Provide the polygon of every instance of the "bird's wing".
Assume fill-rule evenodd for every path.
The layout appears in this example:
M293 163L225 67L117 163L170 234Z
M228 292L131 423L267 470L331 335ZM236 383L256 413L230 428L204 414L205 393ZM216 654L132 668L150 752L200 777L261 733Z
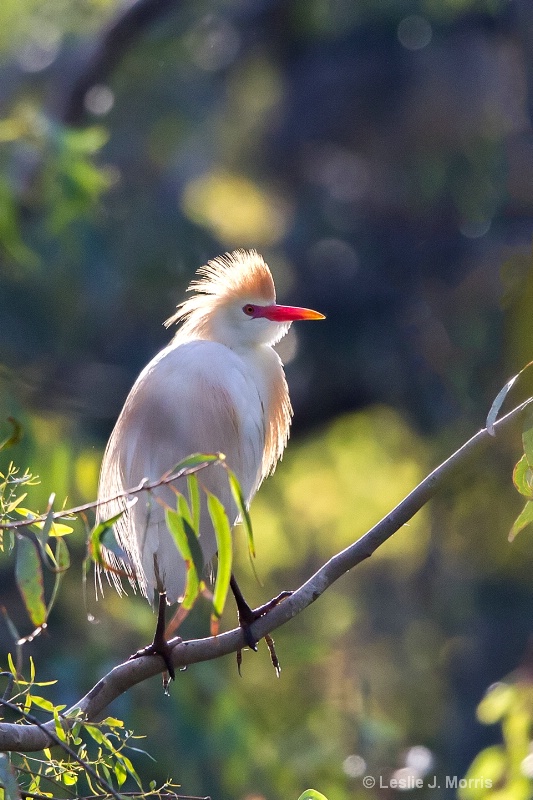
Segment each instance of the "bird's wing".
M256 384L238 355L223 345L208 341L193 341L170 347L160 353L142 372L127 399L107 447L101 471L100 496L103 500L138 485L142 479L158 480L181 460L192 453L222 452L240 480L245 498L250 499L259 484L265 437L263 408ZM185 583L185 565L166 527L163 502L175 508L176 498L170 487L160 487L149 494L142 493L133 507L129 508L116 525L117 538L131 561L142 591L151 601L154 589L166 590L169 601L175 602L183 592ZM233 524L236 514L225 470L215 463L199 474L200 483L221 499ZM210 561L216 552L215 536L203 502L200 527L200 541L205 561ZM108 505L103 514L109 516L125 505L118 503ZM185 486L178 483L175 487L183 491Z

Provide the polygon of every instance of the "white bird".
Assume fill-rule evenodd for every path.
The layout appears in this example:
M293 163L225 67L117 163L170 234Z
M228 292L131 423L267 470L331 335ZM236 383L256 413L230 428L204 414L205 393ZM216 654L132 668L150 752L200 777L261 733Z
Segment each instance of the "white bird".
M173 340L143 369L128 396L106 448L99 482L99 520L107 519L125 508L125 500L105 501L139 485L142 480L156 481L191 453L223 453L240 482L247 506L265 477L272 473L288 441L292 410L282 363L273 347L288 331L292 321L325 318L316 311L276 304L274 281L268 267L258 252L239 250L215 259L197 271L200 277L187 287L192 294L164 324L182 323ZM172 677L172 670L163 639L165 604L178 602L185 591L186 565L166 525L164 507L155 497L175 508L175 495L168 486L162 486L131 504L115 524L116 539L125 553L139 590L152 603L155 591L160 595L158 632L152 646L143 650L162 655ZM233 523L238 513L223 469L210 467L201 474L202 484L220 499ZM216 554L216 538L207 513L201 513L199 540L206 565Z

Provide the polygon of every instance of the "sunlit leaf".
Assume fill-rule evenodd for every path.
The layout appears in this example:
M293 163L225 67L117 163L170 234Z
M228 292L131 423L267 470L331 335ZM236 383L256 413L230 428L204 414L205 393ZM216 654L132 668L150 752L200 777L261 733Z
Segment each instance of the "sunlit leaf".
M528 501L519 515L514 522L508 537L509 541L513 541L516 536L526 527L533 522L533 501Z
M187 475L187 480L190 508L191 508L193 529L197 536L199 535L200 517L200 495L198 481L196 474Z
M54 555L55 565L55 578L53 590L47 607L47 615L48 617L55 603L64 572L70 567L70 557L67 545L65 543L62 538L57 538L56 550Z
M6 753L0 753L0 785L3 789L4 795L4 800L20 800L21 796L18 786L14 770L13 769L9 757Z
M36 545L25 536L17 536L17 550L15 566L15 578L29 616L33 624L37 627L42 626L46 621L46 606L44 600L44 591L42 567Z
M114 765L114 771L117 781L119 787L123 785L127 778L127 771L121 762L117 760Z
M55 732L57 736L61 741L66 742L67 737L60 720L59 713L57 708L53 708L53 715L55 727Z
M110 518L99 523L92 531L90 535L89 546L89 550L91 557L95 563L105 568L106 565L102 555L101 548L103 543L102 540L104 536L122 516L125 512L125 508Z
M522 435L522 439L525 455L529 465L533 467L533 417L528 414Z
M200 591L200 579L191 552L190 543L193 539L199 547L198 541L192 529L178 512L167 508L165 511L167 526L183 559L184 559L187 569L187 579L185 593L182 603L182 608L189 610L193 605L197 598Z
M110 727L115 727L124 728L124 722L117 718L111 717L107 717L101 721L101 724Z
M231 527L224 507L220 500L210 492L206 490L208 509L216 536L218 557L218 565L213 598L212 632L216 633L218 619L222 615L230 583L233 553Z
M42 533L48 531L50 536L57 537L67 535L73 532L73 528L71 526L56 522L53 519L53 512L51 509L47 514L45 521L40 520L32 522L32 525ZM15 510L19 514L29 520L34 519L37 515L32 511L26 508L18 506Z
M479 704L477 710L477 716L479 720L485 724L493 724L500 721L510 710L513 704L516 700L516 689L513 685L500 682L491 686Z
M228 478L232 494L236 504L239 513L246 531L248 542L249 551L252 557L255 557L255 549L251 518L245 502L240 484L235 474L231 469L227 468Z
M55 707L53 703L45 698L31 694L31 700L32 704L37 706L43 710L52 713L54 712ZM64 708L65 706L61 707Z
M328 800L324 795L317 791L312 789L308 789L301 794L298 800Z
M171 473L177 473L186 470L200 468L206 465L220 461L224 458L221 454L192 454L179 462L175 466L171 471Z
M9 651L7 657L8 662L8 666L11 673L13 675L16 680L18 676L18 675L12 655Z
M515 466L513 473L513 481L516 488L521 494L529 499L533 499L533 471L528 462L526 455L524 454Z
M61 774L61 778L65 785L70 786L77 784L78 777L76 773L72 771L65 771Z
M8 505L6 509L7 513L11 513L22 501L27 497L27 493L24 493L14 500Z
M190 553L199 578L203 575L204 565L203 553L198 538L198 529L194 529L193 515L184 496L179 493L177 503L177 510L182 518L185 533L187 537Z
M122 753L120 755L120 759L125 767L127 771L137 784L141 790L143 789L141 781L130 759Z
M487 797L487 787L497 785L506 775L508 761L504 749L500 746L493 746L481 751L471 765L465 777L464 786L460 786L457 793L460 800L474 800ZM519 800L519 797L512 792L509 796Z

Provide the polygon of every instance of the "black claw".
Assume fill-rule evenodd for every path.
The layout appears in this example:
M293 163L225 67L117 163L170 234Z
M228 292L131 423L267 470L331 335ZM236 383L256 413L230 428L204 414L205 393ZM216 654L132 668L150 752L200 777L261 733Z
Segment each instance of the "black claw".
M175 680L175 670L172 661L172 649L164 637L165 621L166 593L161 593L159 599L158 619L154 639L151 645L141 649L130 656L130 660L149 655L158 655L163 659L168 675L171 680ZM164 688L166 693L169 682L165 675L163 679Z
M258 643L251 631L251 625L256 621L266 614L283 600L291 595L292 591L283 591L279 595L263 605L255 609L251 609L245 600L233 575L230 580L230 585L236 601L237 607L239 624L243 632L245 644L256 653L258 649ZM272 663L276 671L277 676L279 677L281 670L280 664L276 654L272 638L267 633L265 640L269 649ZM237 653L237 665L240 676L241 674L242 654L239 650Z
M156 655L161 657L164 663L169 676L171 680L175 680L175 671L171 657L171 649L166 641L158 642L154 639L153 643L139 650L130 656L129 661L143 656Z

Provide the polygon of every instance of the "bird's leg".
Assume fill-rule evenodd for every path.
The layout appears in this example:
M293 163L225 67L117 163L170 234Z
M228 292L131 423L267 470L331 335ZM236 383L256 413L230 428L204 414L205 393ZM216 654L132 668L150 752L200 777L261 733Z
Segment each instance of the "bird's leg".
M157 623L154 638L152 644L139 650L130 656L130 660L147 655L159 655L164 661L170 679L175 680L175 670L172 662L171 653L172 649L165 638L165 623L166 593L162 591L159 595L159 602Z
M239 624L243 632L246 644L255 651L257 651L257 642L251 632L251 624L266 614L283 600L291 595L292 591L284 591L271 600L255 609L251 608L246 601L239 587L233 574L230 579L230 586L236 601ZM274 646L274 642L270 635L266 635L265 640L270 652L272 663L278 676L281 670ZM242 653L238 650L237 657L237 663L239 674L241 673Z

